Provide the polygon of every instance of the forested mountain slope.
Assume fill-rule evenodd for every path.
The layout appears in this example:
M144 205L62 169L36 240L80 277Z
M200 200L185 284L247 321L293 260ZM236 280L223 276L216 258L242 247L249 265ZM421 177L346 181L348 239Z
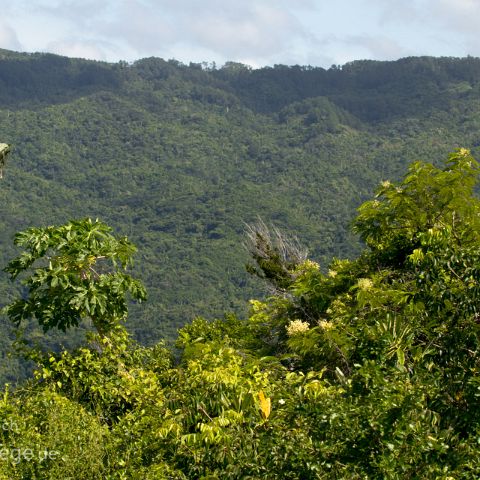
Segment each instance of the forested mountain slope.
M218 317L226 311L243 312L247 300L262 288L244 271L248 256L242 247L245 222L255 222L258 216L300 239L311 248L310 255L324 265L331 256L351 256L359 252L359 243L348 231L355 209L381 179L397 178L411 159L439 160L456 147L469 147L476 155L480 144L480 59L410 58L392 62L361 61L329 69L279 66L255 70L232 62L219 69L152 58L129 65L96 62L43 54L21 54L0 50L0 141L14 146L0 189L0 265L15 255L12 239L15 232L31 226L57 224L87 216L103 220L139 247L134 274L145 282L150 301L132 310L128 327L141 342L151 343L163 336L172 337L177 327L197 316ZM7 304L15 293L5 274L0 274L0 306ZM3 363L2 377L12 380L20 373L15 363ZM11 341L2 335L3 353ZM3 331L8 329L7 321L2 318Z

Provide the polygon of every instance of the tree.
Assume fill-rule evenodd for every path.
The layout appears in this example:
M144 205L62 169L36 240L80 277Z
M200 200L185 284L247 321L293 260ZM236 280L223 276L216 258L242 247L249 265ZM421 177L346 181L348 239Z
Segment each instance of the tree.
M10 152L11 148L8 144L2 143L0 143L0 179L3 178L3 169L5 165L6 159L7 154Z
M478 452L476 441L480 425L478 402L480 359L480 219L480 202L473 192L480 171L479 166L468 150L460 149L450 155L443 169L421 162L413 163L404 179L400 183L383 182L372 200L361 205L354 226L367 247L357 259L331 262L328 274L313 265L304 264L290 270L292 282L288 289L289 296L276 294L264 302L254 302L250 322L257 332L285 332L273 351L284 363L290 355L292 369L301 372L322 372L327 383L342 387L343 393L331 412L336 418L335 436L327 442L333 449L344 444L340 462L371 478L440 478L448 472L454 478L478 477L479 466L475 458ZM321 425L332 405L319 408L308 404L312 425ZM324 424L308 433L314 439L323 439L334 433Z
M174 366L164 345L143 348L130 341L123 327L112 328L108 336L93 335L102 349L84 347L70 353L40 355L34 382L0 399L0 441L4 447L0 478L216 478L309 479L332 478L373 479L480 479L479 441L480 337L477 308L480 301L480 203L472 192L480 168L467 150L453 152L444 168L414 162L404 180L396 184L383 182L373 200L362 205L354 225L367 245L358 259L332 261L328 274L298 253L293 243L262 226L251 227L250 248L257 265L254 271L276 287L265 301L252 301L252 314L247 322L232 316L211 323L199 318L181 330L177 344L183 351L182 360ZM96 282L100 251L94 264L88 255L62 251L57 257L35 254L47 270L50 262L75 270L74 279ZM51 451L58 451L62 461L43 460L23 453L44 445ZM38 238L28 246L20 272L27 268ZM88 234L76 239L87 252Z
M35 318L45 331L55 327L63 331L70 327L78 325L83 319L90 318L95 328L102 336L126 316L128 309L127 295L140 302L146 299L146 293L142 283L125 273L127 266L131 264L136 248L126 237L118 238L111 234L111 228L97 220L86 219L77 221L71 221L64 225L39 228L31 228L16 235L15 244L24 248L23 252L9 263L4 270L9 274L12 280L24 272L31 273L21 282L27 287L26 298L18 298L3 310L17 326L25 319Z
M292 271L299 265L307 259L307 251L302 248L296 238L291 239L286 237L279 230L273 227L272 232L260 218L257 223L252 225L246 225L246 233L247 239L245 246L256 265L247 264L246 268L249 273L263 279L268 280L269 284L274 287L274 290L285 290L292 284L293 278Z

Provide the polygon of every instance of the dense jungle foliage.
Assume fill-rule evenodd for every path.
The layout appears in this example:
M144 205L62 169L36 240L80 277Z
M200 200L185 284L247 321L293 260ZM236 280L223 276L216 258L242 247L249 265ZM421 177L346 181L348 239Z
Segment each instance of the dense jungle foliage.
M23 281L27 291L7 306L5 313L17 325L32 317L47 331L64 328L69 333L85 316L91 319L94 328L83 347L48 353L19 342L24 355L37 363L34 378L12 392L7 387L0 402L0 479L10 479L349 479L395 479L456 480L479 478L480 397L480 201L474 194L480 167L467 149L462 148L451 154L441 168L425 162L413 162L401 182L382 181L373 198L361 204L352 226L366 246L355 259L334 259L324 273L295 243L276 231L270 232L261 224L249 230L250 270L270 286L270 294L265 300L252 300L247 320L231 315L211 323L199 317L180 330L176 344L182 353L176 363L163 342L147 347L134 342L122 324L128 309L127 294L141 302L144 298L143 286L126 271L136 247L98 220L71 221L63 225L28 229L17 234L15 242L23 250L7 264L6 273Z
M24 54L0 50L0 141L13 146L0 186L0 266L17 253L12 242L14 234L31 226L61 225L72 219L99 218L140 247L132 274L145 283L150 301L132 307L128 329L142 345L154 345L160 338L174 339L178 328L196 317L221 318L226 311L245 317L247 299L261 296L263 285L244 270L249 257L244 247L245 225L255 223L259 217L289 234L296 234L310 250L310 256L325 266L333 256L353 258L361 251L361 243L348 230L357 206L367 199L370 191L385 178L399 179L411 159L436 161L456 147L469 147L475 154L480 143L480 60L473 58L408 58L393 62L360 61L328 69L283 65L255 70L231 61L220 68L207 64L185 64L154 58L111 64L44 54ZM6 356L15 334L5 316L0 317L0 380L13 382L25 375L25 364ZM33 324L26 327L31 342L44 342L46 350L59 351L60 343L72 348L82 334L44 334ZM0 307L9 304L21 291L4 272L0 273Z

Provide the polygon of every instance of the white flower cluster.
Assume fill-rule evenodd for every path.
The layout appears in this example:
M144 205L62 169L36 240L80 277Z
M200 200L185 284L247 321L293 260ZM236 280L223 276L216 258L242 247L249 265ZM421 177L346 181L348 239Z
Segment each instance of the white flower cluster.
M361 278L358 280L357 287L361 290L368 290L372 288L373 286L373 281L367 278Z
M333 323L329 321L325 320L320 320L319 319L318 324L323 330L329 330L333 328Z
M320 268L319 264L316 262L308 259L304 261L303 264L306 268L315 270L319 270Z
M290 337L300 334L304 333L309 330L309 325L308 323L301 320L294 320L290 322L288 326L286 326L287 334Z

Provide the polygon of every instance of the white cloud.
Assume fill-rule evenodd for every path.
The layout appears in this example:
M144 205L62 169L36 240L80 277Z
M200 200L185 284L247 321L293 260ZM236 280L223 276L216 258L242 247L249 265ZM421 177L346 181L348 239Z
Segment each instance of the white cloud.
M201 2L190 0L179 1L163 0L155 2L136 0L122 0L118 4L115 16L105 21L99 28L112 36L120 39L140 56L151 55L166 56L167 52L177 51L187 55L189 51L195 58L189 57L191 61L212 60L239 60L249 57L268 62L269 57L289 50L296 41L305 37L307 33L298 18L289 8L286 1L260 0L233 1L207 0ZM303 0L298 3L302 10L312 8L312 0ZM197 56L201 51L205 55L202 59ZM186 60L174 55L181 60Z
M0 48L8 49L13 50L21 50L22 46L18 39L17 35L14 29L8 24L0 20Z
M174 58L186 62L214 61L220 64L229 60L259 66L277 63L294 64L328 65L362 58L391 59L406 55L460 55L480 53L480 37L477 33L477 26L480 21L480 0L337 0L329 2L322 0L175 0L0 0L3 23L0 19L0 47L18 50L23 46L28 51L52 51L63 55L112 60L133 60L148 56Z
M202 45L213 51L221 50L234 59L242 56L254 54L259 57L267 57L289 47L292 38L297 38L303 35L301 27L296 19L288 11L265 5L256 5L251 7L242 14L237 16L221 15L215 12L206 12L198 17L183 18L183 23L193 41Z
M397 0L361 0L365 11L372 12L375 16L379 25L404 24L411 25L424 20L425 11L422 4L422 0L405 0L401 1Z
M71 38L50 42L47 46L45 50L51 52L70 57L103 60L105 61L117 52L114 46L104 42L100 42L96 40L90 40L75 38Z
M443 51L445 55L452 54L459 56L469 54L480 55L480 37L478 34L478 26L480 22L480 2L477 0L424 0L424 11L429 13L425 18L425 30L430 31L431 39L435 41L438 45L443 47Z
M330 53L332 59L331 63L341 65L356 60L363 59L386 60L392 60L411 55L413 53L392 39L382 36L372 36L365 34L359 35L331 36L323 40L324 49Z
M356 47L364 50L367 54L366 56L370 58L388 60L397 59L401 57L407 56L412 54L412 52L394 40L390 38L383 36L357 35L347 37L344 41L345 45Z
M475 55L480 55L480 37L478 33L478 26L480 22L480 0L361 0L365 11L369 11L374 19L371 37L389 39L402 46L409 55L464 56L468 54Z
M438 0L436 1L430 0L430 9L433 18L443 26L449 29L453 29L459 33L466 34L470 34L474 33L478 36L478 27L480 19L480 2L472 0Z

